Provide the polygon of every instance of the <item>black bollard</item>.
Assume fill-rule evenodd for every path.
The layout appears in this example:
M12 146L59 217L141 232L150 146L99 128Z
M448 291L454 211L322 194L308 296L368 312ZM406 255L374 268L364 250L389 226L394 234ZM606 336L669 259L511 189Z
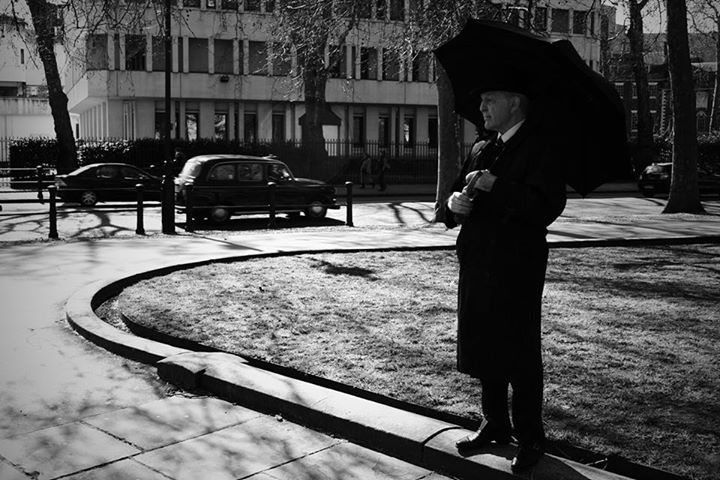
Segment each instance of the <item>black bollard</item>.
M194 232L193 217L193 184L187 184L185 191L185 204L186 222L186 226L185 228L187 232Z
M144 187L142 183L136 184L137 200L137 219L136 234L141 235L145 235L144 224L144 210L143 195Z
M353 184L350 180L345 183L346 189L346 225L350 227L354 227L353 220Z
M268 182L268 192L269 214L269 219L268 228L276 228L276 202L275 198L276 182Z
M49 239L58 239L57 222L56 194L57 187L54 184L48 187L49 195Z
M43 190L43 184L42 179L43 169L42 165L37 165L36 167L37 187L37 197L40 203L44 205Z

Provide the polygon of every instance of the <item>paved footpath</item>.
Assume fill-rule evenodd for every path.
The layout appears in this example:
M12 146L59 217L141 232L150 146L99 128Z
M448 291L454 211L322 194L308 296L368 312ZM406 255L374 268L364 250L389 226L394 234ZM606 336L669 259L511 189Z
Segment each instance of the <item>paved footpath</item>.
M35 478L112 479L200 479L251 478L260 480L318 478L345 479L434 479L449 478L422 467L360 446L337 434L333 436L299 425L271 413L263 413L221 399L184 392L158 378L156 368L115 355L80 337L67 323L64 313L65 301L90 283L115 279L144 270L215 258L301 250L444 246L453 245L456 232L427 224L429 203L401 203L365 207L383 212L382 221L356 214L355 223L359 228L339 227L284 231L199 233L165 236L156 234L159 227L151 223L146 227L151 236L137 238L121 228L124 237L89 241L10 243L0 245L0 326L0 480ZM720 206L717 201L706 204L711 216L660 216L661 201L613 198L571 201L563 218L551 227L551 242L610 240L616 242L663 238L674 240L697 237L716 238L720 235ZM470 459L478 469L496 465L477 478L510 478L507 467L512 451ZM619 478L586 471L579 467L564 475L550 478ZM446 442L432 450L441 453L463 431L450 429L450 436L432 439ZM436 458L449 463L465 461L444 454ZM96 236L103 223L86 230L87 236ZM16 229L6 239L17 242Z

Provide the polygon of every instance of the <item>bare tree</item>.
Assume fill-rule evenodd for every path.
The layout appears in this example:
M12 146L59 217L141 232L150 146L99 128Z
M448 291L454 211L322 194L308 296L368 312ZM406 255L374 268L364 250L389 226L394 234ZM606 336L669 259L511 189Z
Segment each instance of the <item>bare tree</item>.
M714 42L716 62L714 76L714 84L708 131L720 130L720 4L715 0L691 0L688 5L690 16L694 30L699 32L705 35Z
M699 198L697 164L698 151L695 112L694 84L690 60L687 21L687 9L685 0L666 0L667 16L668 62L670 72L674 121L673 142L673 166L669 198L663 213L705 213Z
M408 39L407 45L411 45L414 50L405 53L411 56L420 52L433 50L458 33L469 18L487 18L502 19L502 9L488 1L456 0L438 0L430 2L426 2L410 12L410 20L403 35ZM462 159L462 138L461 133L463 122L454 111L455 101L450 81L439 62L435 62L437 79L439 139L438 152L438 170L434 221L443 222L441 203L448 197L453 183L460 171ZM473 70L469 68L469 74Z
M59 173L66 173L77 167L77 152L70 117L67 107L68 99L63 89L55 53L57 18L57 7L44 0L26 0L31 17L34 30L35 42L44 70L48 89L48 95L58 147L58 157L56 167ZM18 11L13 1L13 12ZM21 21L17 17L15 21Z
M653 121L650 109L650 101L647 69L644 58L645 53L644 42L643 10L647 5L649 0L624 0L629 16L629 24L626 34L628 38L630 47L630 57L637 98L637 149L633 159L635 171L639 172L653 161Z

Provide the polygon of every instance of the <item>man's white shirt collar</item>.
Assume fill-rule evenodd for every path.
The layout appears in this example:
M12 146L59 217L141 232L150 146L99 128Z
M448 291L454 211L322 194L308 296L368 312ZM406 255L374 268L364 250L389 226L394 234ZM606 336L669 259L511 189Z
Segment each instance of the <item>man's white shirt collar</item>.
M526 120L521 120L513 126L503 134L499 135L499 138L504 142L502 143L507 143L510 139L518 130L524 122Z

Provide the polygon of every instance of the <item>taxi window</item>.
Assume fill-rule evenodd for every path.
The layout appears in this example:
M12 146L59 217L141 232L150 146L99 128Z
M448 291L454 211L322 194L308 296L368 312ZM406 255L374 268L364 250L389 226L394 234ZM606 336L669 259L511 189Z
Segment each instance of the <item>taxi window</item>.
M284 165L278 164L273 164L269 166L268 177L269 181L291 180L292 176L288 169Z
M235 166L232 164L221 164L214 167L210 173L207 179L214 181L231 181L235 180L236 176Z
M247 182L257 182L262 180L262 167L260 164L250 163L237 164L238 181Z
M104 179L110 179L117 178L121 175L118 167L113 165L106 165L98 168L96 174L97 178Z

